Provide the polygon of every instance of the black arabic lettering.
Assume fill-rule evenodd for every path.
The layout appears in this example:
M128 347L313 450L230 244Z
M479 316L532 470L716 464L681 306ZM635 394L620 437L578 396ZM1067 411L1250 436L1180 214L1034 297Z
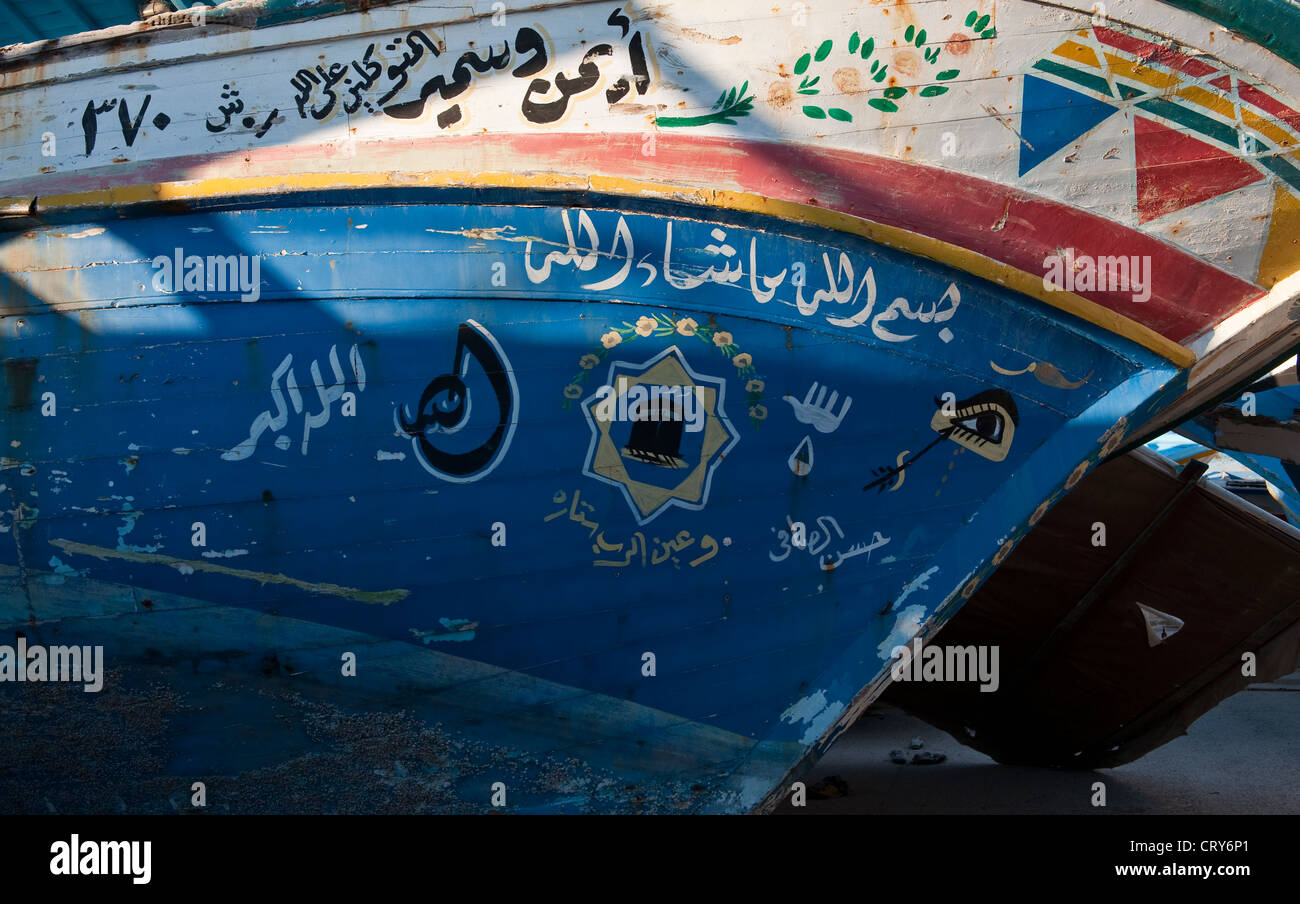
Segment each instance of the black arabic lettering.
M214 125L209 118L205 120L205 125L208 131L215 133L221 132L228 128L234 115L244 110L243 100L239 98L239 91L228 84L223 84L221 98L229 102L218 106L218 111L224 114L224 121Z
M372 43L367 48L360 63L355 60L350 64L360 78L354 83L350 76L344 83L349 85L350 100L344 102L344 110L349 116L359 110L364 102L363 94L370 89L382 73L382 66L378 61L371 59L376 46Z
M307 114L305 108L306 103L313 95L315 86L319 85L319 80L314 73L306 69L301 69L289 79L291 86L298 90L295 98L300 118L306 119Z
M499 52L494 52L489 44L485 57L468 50L459 57L452 70L452 81L448 82L444 75L439 74L426 81L422 87L418 99L388 106L383 109L387 115L401 119L415 119L423 113L426 100L437 93L443 100L450 100L464 93L470 86L473 72L482 74L507 68L511 58L510 42L504 42ZM445 128L462 118L459 105L454 105L438 115L437 121L440 128Z
M97 137L97 116L116 107L124 139L128 147L132 146L138 135L151 100L151 94L147 94L138 113L133 120L130 116L127 102L125 98L109 100L97 105L93 101L88 101L82 115L82 122L87 157L94 150ZM171 121L167 114L159 112L151 120L154 126L163 131Z
M457 344L450 372L435 377L426 387L421 397L418 412L413 420L408 419L404 406L395 411L394 418L399 428L412 438L417 457L425 468L441 479L453 482L467 482L479 479L491 471L508 450L517 420L517 391L513 373L502 349L488 331L473 320L467 320L459 326ZM439 448L430 439L430 435L454 433L463 428L473 405L464 379L471 356L483 368L497 401L498 419L493 433L478 447L465 452L449 452Z
M324 107L320 108L313 106L310 112L313 118L318 121L326 119L331 115L338 100L338 95L333 88L346 76L347 68L343 63L332 63L327 71L318 65L316 70L324 80L323 91L328 99Z
M561 72L554 76L554 88L561 95L557 100L540 102L532 100L534 95L545 95L550 93L552 86L548 79L538 78L533 80L525 93L521 106L524 117L533 123L548 124L560 120L567 110L570 99L575 95L582 94L596 86L601 76L600 68L592 58L600 56L611 56L614 50L610 44L598 44L589 49L579 65L577 77L570 77Z
M417 29L407 33L406 41L409 51L403 53L401 64L389 64L387 75L395 84L379 100L377 105L382 106L398 94L406 85L408 81L407 70L420 61L426 50L435 58L442 52L433 43L424 32ZM386 45L386 49L396 49L397 44Z
M532 58L519 64L512 72L512 76L522 78L532 76L542 71L548 66L549 62L545 41L541 34L531 27L522 27L517 33L515 39L515 53L521 55L532 52L534 54Z
M128 147L132 146L140 128L151 99L151 95L147 93L139 112L133 121L129 119L128 107L125 98L121 99L118 108L118 114L124 137Z
M256 138L260 138L264 136L274 122L282 121L282 119L277 119L278 113L278 108L273 108L261 126L254 134ZM252 124L248 121L252 117L245 119L245 126L251 128Z
M118 100L109 100L100 105L96 106L93 101L88 101L82 117L83 130L85 137L86 155L89 156L95 145L97 133L97 115L108 111L116 106Z

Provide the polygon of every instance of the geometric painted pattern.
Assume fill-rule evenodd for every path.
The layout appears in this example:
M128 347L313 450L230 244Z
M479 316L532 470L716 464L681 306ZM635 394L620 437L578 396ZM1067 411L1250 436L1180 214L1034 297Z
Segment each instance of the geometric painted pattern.
M1137 176L1137 207L1141 224L1264 180L1266 176L1248 162L1229 152L1215 147L1198 138L1145 117L1136 117L1134 132Z
M1093 26L1075 33L1032 67L1034 72L1025 76L1019 169L1022 176L1104 119L1098 104L1129 113L1135 119L1133 137L1137 174L1134 204L1142 224L1267 179L1276 186L1271 210L1262 211L1270 220L1254 281L1265 288L1300 268L1300 113L1237 71L1107 27Z

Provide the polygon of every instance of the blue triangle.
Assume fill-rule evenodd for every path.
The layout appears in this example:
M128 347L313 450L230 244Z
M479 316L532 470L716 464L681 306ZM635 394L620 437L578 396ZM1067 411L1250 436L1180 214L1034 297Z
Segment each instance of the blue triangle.
M1114 106L1085 94L1032 75L1025 75L1023 93L1019 174L1022 176L1095 126L1117 110Z

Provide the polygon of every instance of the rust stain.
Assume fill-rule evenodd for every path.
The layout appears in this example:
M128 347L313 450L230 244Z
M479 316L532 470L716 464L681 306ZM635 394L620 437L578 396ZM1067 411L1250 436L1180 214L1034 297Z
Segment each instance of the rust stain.
M741 37L737 35L732 35L725 38L717 38L693 28L687 27L683 27L677 30L684 37L689 37L697 40L726 45L733 45L741 42Z
M860 71L854 67L842 67L833 73L832 80L838 91L845 96L858 93L862 90Z
M947 41L945 45L945 50L949 53L955 56L963 56L969 53L971 49L972 42L970 38L960 33L954 33Z
M909 77L914 77L919 73L921 60L920 55L912 50L900 50L893 55L891 66L893 70Z
M772 82L768 91L768 105L775 109L786 109L790 107L793 95L792 89L788 82L781 80Z

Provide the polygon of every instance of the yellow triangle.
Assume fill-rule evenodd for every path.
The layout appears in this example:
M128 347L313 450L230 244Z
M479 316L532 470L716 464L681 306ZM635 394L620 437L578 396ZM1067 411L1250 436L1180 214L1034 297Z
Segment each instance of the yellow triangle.
M1094 50L1086 45L1071 41L1066 41L1053 51L1054 55L1079 63L1092 68L1100 68L1100 63Z
M1300 199L1283 185L1277 185L1274 206L1267 241L1263 251L1256 281L1263 288L1270 289L1278 282L1300 269Z

